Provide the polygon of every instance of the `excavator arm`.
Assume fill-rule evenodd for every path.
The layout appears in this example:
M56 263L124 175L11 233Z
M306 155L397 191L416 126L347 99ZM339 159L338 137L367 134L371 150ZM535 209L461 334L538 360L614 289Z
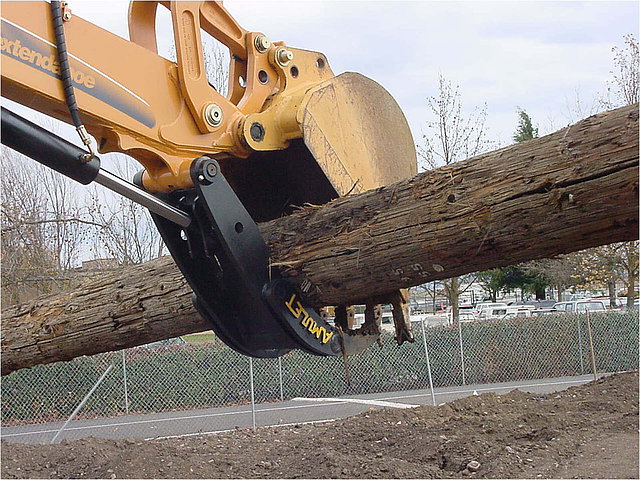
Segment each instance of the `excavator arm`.
M265 34L243 30L218 1L132 1L129 7L129 42L74 15L66 2L4 2L2 12L2 96L76 126L87 147L92 146L86 132L95 138L98 153L121 152L135 158L144 168L132 185L100 169L95 151L86 152L3 109L2 124L5 144L83 183L94 180L148 207L167 246L195 292L195 304L221 338L238 351L254 356L277 356L295 347L320 355L350 354L372 341L345 334L349 329L342 306L333 327L316 312L304 305L303 296L268 267L268 253L255 223L289 213L303 203L321 204L344 194L363 191L416 174L415 150L407 122L395 101L380 85L361 75L349 72L335 77L324 54L289 47L282 42L271 42ZM200 31L207 32L230 50L228 95L223 96L208 81ZM158 55L155 24L158 7L170 10L177 59L174 63ZM377 334L375 308L369 305L365 333ZM404 315L395 315L404 322L398 336L411 339ZM399 311L406 303L402 296L394 295L394 308Z

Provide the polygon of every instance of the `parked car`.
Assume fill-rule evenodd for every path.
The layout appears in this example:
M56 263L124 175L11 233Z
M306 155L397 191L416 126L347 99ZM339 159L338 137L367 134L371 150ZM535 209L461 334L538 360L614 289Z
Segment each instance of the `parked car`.
M621 306L617 311L620 313L626 313L630 311L638 311L640 308L640 299L635 299L632 307L630 308L626 306L626 303Z
M521 310L529 310L531 311L537 309L537 307L538 306L529 304L517 305L511 304L510 303L509 308L513 309L515 308Z
M480 303L475 306L474 313L476 320L482 320L486 319L488 311L491 309L506 309L508 307L506 303Z
M383 309L381 320L381 325L380 327L382 331L394 331L395 327L394 327L392 311L388 310L386 311ZM356 312L361 309L362 313L355 313L354 318L355 322L354 329L360 328L364 323L365 319L364 310L363 306L362 309L356 308ZM413 315L412 318L413 321Z
M487 309L483 311L481 319L484 320L491 320L500 319L504 317L510 309L506 306L502 307L494 307Z
M381 320L381 330L393 332L395 328L394 325L392 312L383 312Z
M531 316L537 317L544 316L553 315L557 315L561 313L559 310L557 310L550 308L543 308L539 309L533 310L531 312Z
M566 312L567 306L570 302L557 302L552 306L552 310L559 312Z
M560 312L571 313L584 313L588 311L591 312L602 312L606 311L605 305L602 301L598 300L577 300L579 301L559 302L555 303L552 308Z
M458 308L459 314L459 318L461 323L470 322L474 321L476 318L474 313L474 309L473 305L460 305ZM451 307L447 307L447 321L449 325L453 325L453 314L451 310Z
M189 343L181 337L173 337L175 338L170 338L157 341L133 347L139 349L150 349L162 347L167 347L186 344Z
M611 301L609 297L605 297L596 297L589 299L592 301L600 301L604 304L606 309L618 308L621 306L620 303L620 299L616 297L616 305L611 306Z
M502 319L525 318L531 317L534 309L530 308L526 308L526 305L524 309L520 307L514 308L508 308L505 315L501 317Z
M532 309L525 306L508 306L506 307L494 307L486 310L484 314L483 320L493 320L509 318L524 317L530 317Z
M475 317L472 311L460 311L459 314L459 321L462 323L471 322L475 321Z
M476 318L472 310L464 309L459 309L459 322L464 323L472 322L476 320ZM449 325L453 325L453 312L448 312L447 315L447 321Z

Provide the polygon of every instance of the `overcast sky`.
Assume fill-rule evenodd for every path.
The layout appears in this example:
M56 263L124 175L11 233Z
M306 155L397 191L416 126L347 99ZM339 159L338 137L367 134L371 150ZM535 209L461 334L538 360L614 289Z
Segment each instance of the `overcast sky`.
M356 71L371 77L387 88L397 100L408 118L415 140L419 142L427 115L426 98L436 93L438 72L460 86L464 108L471 111L475 105L487 104L489 137L504 144L510 143L517 121L515 110L518 105L527 110L544 134L571 122L568 106L579 96L588 115L598 93L604 91L612 68L612 46L623 46L623 35L632 33L638 38L639 2L465 2L389 1L225 1L225 6L245 29L264 32L273 40L282 40L291 46L320 51L326 54L334 72ZM89 1L69 0L73 13L127 39L127 1ZM169 16L163 14L159 21L161 47L169 45Z
M517 123L516 107L520 106L528 111L542 133L548 133L576 120L575 114L569 114L567 105L575 103L576 95L580 96L585 114L590 110L598 93L604 92L613 67L611 47L623 45L623 35L633 33L638 39L639 2L538 2L316 1L238 1L225 1L225 5L245 29L266 33L273 41L281 40L292 46L325 53L334 72L355 71L371 77L386 87L397 100L408 118L415 140L419 143L427 116L426 98L435 94L439 72L459 86L466 111L486 103L488 112L487 123L489 139L504 145L509 144ZM127 39L127 1L89 1L69 0L73 13ZM165 12L159 20L161 49L167 54L171 37L169 16ZM57 131L74 143L80 144L73 129L57 127ZM102 155L103 165L110 169L110 155ZM13 106L23 114L33 117L23 109Z
M490 138L509 144L517 121L516 106L526 109L540 128L542 134L570 123L567 104L573 104L578 94L587 114L598 92L603 92L611 75L613 45L623 46L623 34L632 33L638 38L639 2L494 2L360 1L225 1L226 7L244 28L265 33L273 40L282 40L291 46L320 51L326 54L334 72L356 71L371 77L387 88L397 100L408 118L414 137L418 142L426 117L426 98L436 93L438 72L460 86L465 110L486 103L488 111L488 130ZM128 2L96 2L71 0L70 5L75 13L127 39L126 15ZM168 26L168 16L159 24Z

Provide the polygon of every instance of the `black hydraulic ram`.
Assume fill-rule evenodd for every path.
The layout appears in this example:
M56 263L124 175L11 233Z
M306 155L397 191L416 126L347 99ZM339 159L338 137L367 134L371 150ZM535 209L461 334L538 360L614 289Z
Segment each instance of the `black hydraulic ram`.
M75 145L37 125L2 107L1 112L1 128L2 144L29 157L46 166L80 183L85 185L95 182L144 206L154 213L183 227L187 227L192 223L189 215L146 192L133 184L122 179L100 168L100 159L94 156L86 163L87 152Z

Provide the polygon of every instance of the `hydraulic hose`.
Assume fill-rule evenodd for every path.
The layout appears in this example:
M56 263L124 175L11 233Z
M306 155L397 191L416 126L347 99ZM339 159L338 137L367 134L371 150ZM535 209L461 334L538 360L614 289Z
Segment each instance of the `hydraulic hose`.
M51 9L54 29L55 41L60 69L60 74L64 89L65 100L71 116L73 124L76 128L80 128L83 124L80 118L79 111L76 101L69 63L64 30L62 6L60 1L51 1L50 5Z
M51 0L51 8L55 40L57 51L58 60L60 67L60 75L63 85L65 101L67 105L73 123L84 145L89 149L90 153L83 156L81 161L86 162L91 161L96 155L91 142L91 138L88 133L80 118L79 109L76 100L68 56L63 21L64 23L62 1Z

